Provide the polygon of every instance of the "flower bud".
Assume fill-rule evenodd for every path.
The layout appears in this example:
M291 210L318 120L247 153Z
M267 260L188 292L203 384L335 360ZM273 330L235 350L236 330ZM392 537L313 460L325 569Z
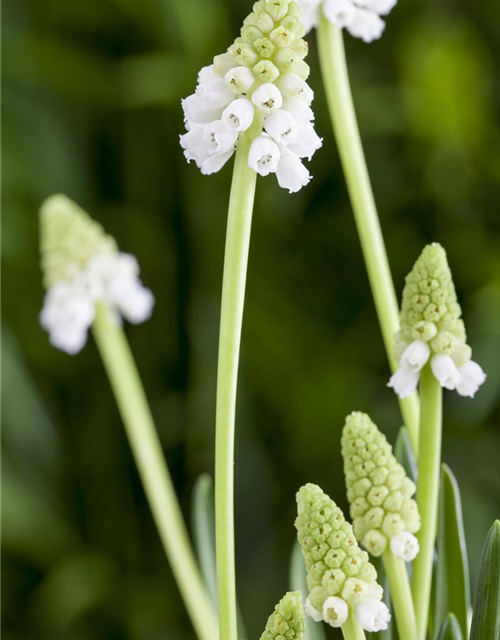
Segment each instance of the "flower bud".
M287 593L276 606L275 610L268 620L264 631L259 640L282 640L285 638L288 640L303 640L305 633L305 620L301 592L297 591Z
M341 598L333 596L329 596L325 601L323 605L323 620L331 626L335 628L340 628L346 621L349 615L349 608L345 600Z
M297 57L293 50L289 48L282 48L277 51L273 57L273 61L276 66L281 73L293 73L295 70Z
M259 55L251 45L239 39L230 47L231 54L237 64L244 66L254 66L259 60ZM234 64L231 68L238 65Z
M275 50L275 46L272 41L267 38L260 38L254 42L253 46L261 58L271 58Z
M278 78L280 74L278 69L271 61L267 60L262 60L253 67L253 72L256 78L259 82L266 83L272 83Z
M417 538L412 534L406 531L402 531L391 538L390 545L391 550L394 556L408 562L413 561L418 554L419 550L419 544Z
M225 80L228 87L235 93L246 94L255 82L255 78L251 70L245 66L241 66L230 69L225 76Z

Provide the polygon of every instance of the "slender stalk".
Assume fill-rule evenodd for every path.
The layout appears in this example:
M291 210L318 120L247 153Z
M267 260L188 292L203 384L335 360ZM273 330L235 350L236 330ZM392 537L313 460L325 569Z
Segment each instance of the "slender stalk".
M385 247L363 151L350 88L341 29L331 24L320 11L320 23L318 29L319 56L325 90L333 127L337 142L368 274L390 367L394 373L398 366L393 354L394 335L399 329L399 310ZM404 421L409 431L415 453L418 454L418 422L419 404L418 397L415 392L410 397L399 400Z
M400 638L407 640L417 640L417 627L414 607L407 570L404 561L395 557L389 548L383 553L383 559L384 569L388 579L390 589L390 593L395 615Z
M109 310L101 303L97 307L93 330L94 336L112 386L151 509L164 547L182 596L199 640L216 640L218 635L216 618L199 573L187 532L147 401L131 351L121 326Z
M421 412L420 425L420 448L419 471L417 490L417 501L422 523L418 536L420 547L420 551L414 562L413 568L412 589L416 615L418 623L418 631L420 640L425 640L426 634L431 588L434 548L437 526L442 432L442 388L433 374L429 362L421 371L420 382Z
M343 624L341 628L344 640L366 640L365 634L362 628L357 621L353 610L351 610L347 621Z
M220 640L237 640L237 619L234 544L234 457L235 417L238 366L252 216L257 174L248 167L248 153L254 129L261 126L258 121L241 137L236 154L232 182L229 205L222 290L217 386L215 473L216 554L220 634Z

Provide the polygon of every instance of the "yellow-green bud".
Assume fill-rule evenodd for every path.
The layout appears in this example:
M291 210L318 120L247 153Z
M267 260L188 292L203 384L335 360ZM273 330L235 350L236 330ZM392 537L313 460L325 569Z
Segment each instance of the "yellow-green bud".
M301 591L296 591L287 593L276 606L274 611L268 619L265 630L259 640L303 640L305 633L305 618L303 609Z
M412 498L416 490L414 483L407 477L403 467L398 463L386 438L365 413L355 412L347 417L342 436L342 451L350 511L356 536L373 556L378 557L384 552L391 538L404 531L414 534L420 527L420 519L416 503Z
M308 64L303 60L299 59L296 63L295 69L295 73L305 81L307 80L310 74L310 68Z
M262 60L253 67L253 72L257 80L262 83L271 83L275 81L280 75L279 71L275 65L268 60Z
M238 64L244 66L253 66L260 59L259 55L251 44L249 44L239 37L229 50L232 55ZM230 68L235 66L234 64Z
M294 73L296 64L297 56L292 49L288 48L283 48L277 50L273 57L273 61L276 66L281 73Z
M289 47L292 43L295 37L293 32L280 25L280 26L273 30L270 35L270 38L275 45L280 48Z
M271 58L275 50L275 46L272 41L268 38L260 38L255 41L253 45L258 54L262 58Z
M290 0L269 0L266 4L266 10L276 23L281 20L287 15L289 8Z
M111 236L107 235L99 224L90 218L86 212L64 195L55 195L50 197L42 204L40 215L41 239L40 243L41 253L41 263L43 274L44 284L47 289L57 283L70 280L74 275L76 269L83 270L87 265L89 259L96 255L109 255L117 252L116 242Z
M309 601L315 610L320 614L327 598L333 596L342 597L351 607L372 593L370 586L376 583L377 572L369 562L367 553L360 549L351 526L345 519L341 510L319 487L313 484L307 484L301 488L297 494L298 515L295 524L307 571L307 582L309 590Z

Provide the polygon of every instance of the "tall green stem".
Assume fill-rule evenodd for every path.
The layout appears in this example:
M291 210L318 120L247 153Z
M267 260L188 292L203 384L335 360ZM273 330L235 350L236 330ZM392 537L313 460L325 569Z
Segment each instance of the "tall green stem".
M421 414L420 423L420 448L419 471L417 489L417 501L422 523L418 536L420 547L420 551L413 566L412 590L420 640L425 640L427 625L431 589L434 547L437 527L442 430L442 388L433 374L429 362L421 371L420 380Z
M319 56L325 90L332 122L347 183L359 236L389 362L392 372L399 366L393 355L394 335L399 329L399 311L391 274L362 146L350 88L341 29L331 24L320 12L321 17L318 32ZM416 392L409 397L399 400L404 421L408 429L416 455L418 450L418 420L419 406L418 397Z
M98 304L93 328L93 333L111 383L149 503L164 547L193 625L200 640L216 640L218 634L216 618L199 573L187 532L147 401L131 351L121 326L104 304Z
M362 628L357 621L353 610L351 609L347 621L343 624L341 628L344 640L366 640L365 634Z
M239 354L252 216L257 174L248 167L248 153L254 125L240 139L235 159L229 205L222 291L217 387L215 475L216 553L220 635L221 640L237 640L237 629L236 586L234 548L234 455L235 415Z
M390 592L400 638L407 640L417 640L417 627L414 607L407 570L404 561L395 557L389 548L383 553L383 559L384 569L389 582Z

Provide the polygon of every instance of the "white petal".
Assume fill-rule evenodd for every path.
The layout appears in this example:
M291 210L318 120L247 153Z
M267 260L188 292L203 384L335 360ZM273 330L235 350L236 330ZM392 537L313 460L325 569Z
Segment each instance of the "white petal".
M200 169L203 175L210 175L219 171L226 163L230 159L234 152L234 148L222 153L215 153L211 155L201 164Z
M288 193L293 193L298 191L310 181L311 177L308 170L302 163L299 157L292 153L281 154L281 156L276 173L279 186L290 191Z
M114 280L109 287L109 299L118 309L125 319L135 324L140 323L148 319L151 315L154 304L154 297L151 291L143 286L138 279L122 277Z
M392 376L387 386L392 387L400 398L405 398L415 391L418 385L420 375L418 371L413 371L402 368L399 368Z
M244 66L241 66L230 69L225 76L225 81L230 90L234 93L241 94L245 94L251 88L255 81L255 77L250 69Z
M298 74L282 74L276 82L281 93L286 97L299 98L303 100L310 105L314 96L312 89L307 84Z
M287 97L283 100L283 104L282 108L290 112L301 126L307 125L310 121L314 120L314 114L310 106L305 103L304 101L299 98L293 98Z
M392 552L395 557L402 559L407 562L413 561L419 553L419 543L417 538L412 534L406 531L403 531L392 537L390 541L390 547Z
M316 150L322 146L322 139L317 134L312 124L310 123L301 127L300 135L295 142L289 145L289 149L298 155L298 157L311 159Z
M391 619L391 615L387 607L384 603L371 598L366 598L356 605L355 611L357 620L363 629L367 631L375 632L388 629L388 624Z
M323 620L323 614L315 609L308 598L307 598L304 604L304 610L305 614L312 618L314 621L319 622Z
M346 602L342 598L331 596L326 599L323 606L323 621L335 628L338 628L345 623L349 615L349 608Z
M397 3L397 0L355 0L358 5L370 10L380 15L387 15L394 7Z
M357 7L355 15L351 22L347 25L347 29L352 36L360 38L365 42L369 43L376 39L380 38L385 28L385 23L376 13Z
M418 340L414 340L404 351L400 360L400 366L411 371L420 371L430 357L430 348L428 344Z
M285 110L280 109L273 112L266 117L264 126L267 133L278 143L286 145L296 141L301 133L300 127L292 114Z
M281 108L283 101L282 95L279 89L272 83L264 83L253 92L252 97L252 102L258 109L264 113L270 113L273 111Z
M356 6L349 0L325 0L323 7L323 11L326 18L333 24L341 28L348 26L354 20L356 13Z
M210 109L205 105L202 102L199 96L195 94L193 94L182 100L182 106L184 113L185 119L191 123L198 124L205 124L213 121L219 119L221 114L220 110Z
M235 143L238 137L238 132L234 129L229 129L223 121L220 120L206 125L202 134L202 143L210 155L214 153L223 153L234 148Z
M434 375L442 387L453 391L461 381L461 376L455 364L450 356L442 355L434 355L431 360L431 368Z
M280 151L277 144L270 138L262 135L254 139L249 150L248 161L249 166L261 176L265 176L276 171L280 158Z
M199 74L199 83L196 89L196 94L204 105L209 109L221 109L228 105L234 97L233 93L226 83L224 79L216 75L213 70L213 64L209 67L205 67Z
M227 128L240 132L246 131L249 128L253 121L255 109L251 101L245 98L239 98L230 103L223 112L221 120L225 124Z
M472 398L486 379L486 375L479 364L473 361L470 361L457 369L461 377L460 383L457 385L456 389L459 395Z

